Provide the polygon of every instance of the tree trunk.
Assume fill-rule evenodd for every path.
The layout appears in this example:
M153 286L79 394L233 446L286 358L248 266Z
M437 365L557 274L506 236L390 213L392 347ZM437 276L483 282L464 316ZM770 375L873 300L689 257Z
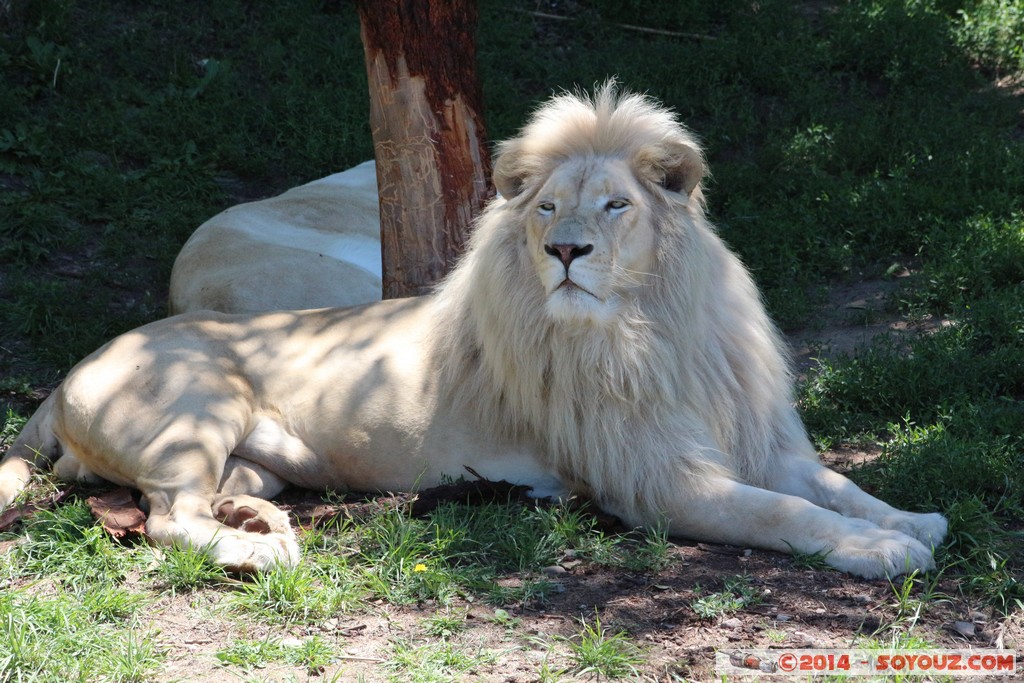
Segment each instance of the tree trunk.
M384 299L422 294L447 273L466 240L471 222L493 192L490 182L490 163L483 120L481 89L476 75L475 28L477 19L476 0L357 0L370 92L370 119L375 149L380 207Z

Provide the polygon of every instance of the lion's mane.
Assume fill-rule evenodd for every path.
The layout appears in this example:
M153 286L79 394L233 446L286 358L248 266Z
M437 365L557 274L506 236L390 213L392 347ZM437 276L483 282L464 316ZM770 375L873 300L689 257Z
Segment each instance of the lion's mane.
M608 83L590 98L572 93L559 96L538 110L519 136L501 145L494 178L505 199L494 200L480 217L462 261L438 290L438 312L432 350L447 398L475 415L478 427L533 445L574 491L593 496L598 503L635 524L652 522L673 496L687 496L686 486L699 487L707 474L725 474L761 487L776 463L780 443L801 443L792 434L804 430L791 404L792 383L781 339L766 314L751 277L706 221L699 182L686 187L681 177L703 174L703 158L696 142L670 112L640 95L619 93ZM656 267L647 284L612 324L568 324L546 317L543 290L526 246L526 223L535 191L556 166L577 156L626 159L649 195L650 219L658 237Z

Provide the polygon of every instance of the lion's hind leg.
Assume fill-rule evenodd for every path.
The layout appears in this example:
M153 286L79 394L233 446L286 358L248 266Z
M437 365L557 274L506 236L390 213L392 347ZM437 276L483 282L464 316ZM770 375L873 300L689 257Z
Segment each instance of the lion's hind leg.
M285 535L294 539L295 535L288 515L269 501L247 495L234 495L232 496L218 497L214 504L215 515L218 520L230 527L252 533Z
M106 481L106 480L93 472L84 465L79 458L69 451L65 451L53 465L53 472L60 481L79 482L91 484L100 484Z
M234 455L228 459L220 489L212 504L216 518L228 526L248 532L264 534L283 534L295 539L288 515L267 500L281 492L288 483L261 465Z
M247 532L266 534L279 534L295 539L288 515L268 500L285 489L289 482L263 466L238 454L239 448L227 460L217 495L213 501L212 507L216 518L228 526Z
M278 566L295 566L299 560L299 551L295 536L284 513L268 502L245 496L236 497L232 509L226 509L224 500L219 501L226 522L237 522L239 529L217 519L213 507L213 497L179 492L171 499L161 492L146 492L151 509L146 526L147 535L158 545L190 547L204 551L215 564L240 572L255 572L268 570ZM265 527L250 524L251 531L246 529L246 523L257 517L274 520ZM274 509L277 515L269 515L264 505ZM257 514L251 516L246 508L253 509Z

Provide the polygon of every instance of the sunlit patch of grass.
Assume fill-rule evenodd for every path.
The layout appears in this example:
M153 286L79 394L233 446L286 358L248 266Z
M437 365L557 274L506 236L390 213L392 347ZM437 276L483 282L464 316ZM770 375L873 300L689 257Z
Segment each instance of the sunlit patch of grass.
M327 666L335 660L337 653L333 645L319 636L312 636L295 642L272 638L267 638L260 640L238 640L215 654L216 659L226 667L237 667L248 670L261 668L271 663L278 662L304 668L310 676L319 676Z
M223 582L228 578L224 569L213 564L208 554L201 549L188 546L186 547L166 547L158 550L154 572L159 581L167 587L172 593L184 591L195 591L214 583Z
M274 621L305 623L336 613L348 603L348 595L344 586L339 587L331 584L328 579L329 575L323 572L316 564L303 563L293 567L279 567L272 570L256 574L240 584L240 590L227 596L227 603L237 612Z
M457 614L448 610L443 612L439 612L423 620L422 625L423 630L427 635L445 640L449 639L466 629L465 614Z
M473 673L480 667L496 661L497 653L450 642L416 644L405 640L397 640L393 642L391 655L385 665L390 671L387 679L396 683L447 683L460 680L471 680Z
M81 595L58 590L44 597L30 596L26 590L6 591L0 595L0 679L13 681L54 682L73 680L105 680L129 682L149 680L159 669L162 658L153 629L131 616L138 609L139 601L134 598L120 599L115 609L109 595L101 607L96 601L83 601Z
M146 553L139 549L126 549L115 543L93 519L84 501L62 505L51 511L47 510L38 511L24 523L25 542L18 544L15 549L17 570L21 576L59 576L70 585L90 585L100 583L120 583L132 569L141 567Z
M572 665L571 670L573 674L580 676L594 676L597 680L606 679L636 678L640 675L638 669L644 662L643 653L625 631L612 631L602 623L599 615L595 614L593 622L580 619L580 630L572 636L554 640L567 648Z

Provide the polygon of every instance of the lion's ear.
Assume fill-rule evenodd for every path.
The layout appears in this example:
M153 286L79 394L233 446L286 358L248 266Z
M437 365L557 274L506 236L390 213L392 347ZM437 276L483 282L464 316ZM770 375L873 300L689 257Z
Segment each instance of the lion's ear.
M520 162L521 158L521 150L517 140L509 140L500 144L498 154L493 168L492 179L496 189L501 196L507 199L512 199L522 191L525 179L525 173Z
M661 143L656 153L641 153L636 160L637 168L651 179L669 191L688 194L692 193L705 173L706 169L702 153L694 146L684 142Z

